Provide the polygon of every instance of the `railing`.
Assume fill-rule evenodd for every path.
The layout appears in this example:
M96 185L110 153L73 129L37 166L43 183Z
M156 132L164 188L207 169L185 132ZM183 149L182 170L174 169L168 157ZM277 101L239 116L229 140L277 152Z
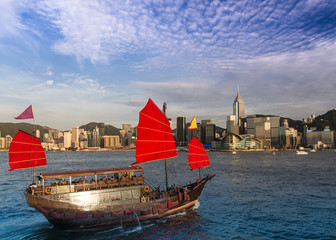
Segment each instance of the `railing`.
M75 192L84 191L95 189L102 189L118 187L136 185L144 185L144 177L140 176L136 177L133 177L124 178L116 179L106 179L108 180L99 179L98 178L96 182L94 179L89 182L85 180L78 182L71 182L71 184L68 182L52 183L49 185L45 185L44 190L42 186L32 187L30 188L33 195L53 194Z

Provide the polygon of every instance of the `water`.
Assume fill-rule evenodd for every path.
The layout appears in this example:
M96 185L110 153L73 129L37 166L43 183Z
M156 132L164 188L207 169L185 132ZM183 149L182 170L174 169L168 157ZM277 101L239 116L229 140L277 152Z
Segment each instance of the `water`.
M200 204L192 209L158 220L141 223L141 226L120 227L103 231L65 231L53 228L42 214L28 207L23 193L26 186L33 179L27 176L30 171L26 170L19 170L8 173L8 154L0 151L0 239L336 239L336 152L317 152L302 156L297 155L293 152L277 152L276 157L270 152L239 152L235 155L223 152L208 152L212 166L202 170L202 174L213 173L217 175L212 181L208 182L199 200ZM69 152L51 153L47 152L48 167L38 168L37 172L76 169L127 166L134 162L134 152ZM198 171L190 171L187 165L187 153L179 152L177 158L168 160L169 174L169 183L187 184L190 180L195 180L198 176ZM143 164L146 179L155 185L165 186L164 173L164 161Z

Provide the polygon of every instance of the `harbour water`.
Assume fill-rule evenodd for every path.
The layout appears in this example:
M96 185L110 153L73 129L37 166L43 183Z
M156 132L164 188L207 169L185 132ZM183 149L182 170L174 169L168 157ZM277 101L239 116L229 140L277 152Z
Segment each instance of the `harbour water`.
M216 174L212 181L208 182L199 200L199 204L192 209L159 220L145 222L135 226L126 227L122 226L112 229L101 231L66 231L52 227L42 214L28 207L23 193L27 185L32 182L31 170L18 170L8 173L8 154L0 151L0 239L183 239L336 239L336 152L317 152L306 155L296 155L295 152L276 152L275 156L270 152L238 152L234 155L228 152L208 152L212 166L203 169L202 174ZM46 152L48 167L37 168L37 173L41 172L80 169L127 166L134 162L135 152ZM168 159L169 177L169 183L186 184L198 177L198 171L190 171L187 162L187 152L178 152L178 158ZM143 164L146 179L156 185L164 186L164 160Z

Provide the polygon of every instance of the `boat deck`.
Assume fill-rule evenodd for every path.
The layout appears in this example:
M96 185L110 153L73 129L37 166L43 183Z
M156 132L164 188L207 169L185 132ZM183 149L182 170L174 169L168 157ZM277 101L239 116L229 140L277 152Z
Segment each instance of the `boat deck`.
M67 181L54 182L48 185L42 186L32 185L28 188L28 192L34 195L55 194L67 193L74 192L94 190L121 187L125 186L144 185L144 176L135 176L133 177L117 179L113 178L105 179L100 179L88 181L86 179L82 180L76 180L71 182Z

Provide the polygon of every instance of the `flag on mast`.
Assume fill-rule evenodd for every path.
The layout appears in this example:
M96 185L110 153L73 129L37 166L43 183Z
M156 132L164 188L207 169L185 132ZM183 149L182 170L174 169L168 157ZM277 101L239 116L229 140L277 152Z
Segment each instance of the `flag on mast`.
M17 117L13 117L18 120L27 119L32 119L34 118L32 106L31 104L28 108Z
M191 125L187 128L190 129L197 129L197 125L195 116L194 116L191 122Z

